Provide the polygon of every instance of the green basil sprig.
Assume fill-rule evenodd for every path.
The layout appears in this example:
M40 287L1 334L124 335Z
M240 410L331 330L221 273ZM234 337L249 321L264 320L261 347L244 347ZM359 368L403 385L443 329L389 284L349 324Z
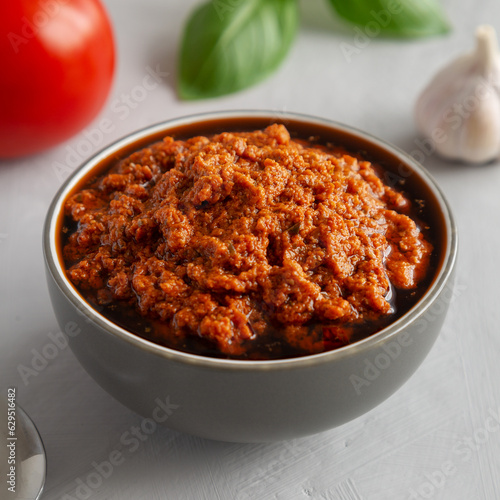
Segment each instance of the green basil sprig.
M433 0L328 0L341 17L354 24L377 33L403 37L430 36L447 32L450 28L440 4Z
M199 7L192 15L185 29L181 45L178 87L179 95L185 99L194 99L219 96L237 91L257 83L275 70L284 59L294 40L298 25L298 8L296 0L213 0Z
M224 95L246 88L265 78L277 68L286 56L296 35L298 23L298 9L297 0L213 0L203 4L193 12L185 28L181 44L178 77L178 89L180 97L186 99L197 99ZM405 37L429 36L448 32L449 25L437 0L327 0L342 18L364 29L372 37L378 34Z

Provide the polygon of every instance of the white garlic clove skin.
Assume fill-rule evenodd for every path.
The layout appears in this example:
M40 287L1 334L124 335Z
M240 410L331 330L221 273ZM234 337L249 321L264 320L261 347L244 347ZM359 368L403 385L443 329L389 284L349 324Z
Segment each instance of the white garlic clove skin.
M497 94L490 93L480 99L476 108L464 123L461 132L460 144L461 146L461 159L470 163L484 163L500 157L500 100Z
M476 163L484 163L500 157L500 57L494 29L487 25L478 27L476 34L477 43L474 51L458 58L443 68L428 85L418 99L415 110L416 122L420 133L432 140L436 150L440 155L448 159Z

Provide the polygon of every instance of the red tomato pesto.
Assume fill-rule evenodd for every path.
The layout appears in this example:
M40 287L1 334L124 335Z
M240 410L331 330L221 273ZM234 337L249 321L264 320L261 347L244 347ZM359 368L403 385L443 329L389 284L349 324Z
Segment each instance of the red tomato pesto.
M342 151L301 140L292 140L284 125L274 124L261 131L229 133L178 140L168 137L115 163L105 175L90 180L85 187L66 199L63 255L69 279L98 311L137 335L172 348L204 355L245 359L270 359L305 355L335 349L377 331L408 310L418 299L418 285L427 277L432 247L413 216L412 203L404 194L383 183L377 166Z

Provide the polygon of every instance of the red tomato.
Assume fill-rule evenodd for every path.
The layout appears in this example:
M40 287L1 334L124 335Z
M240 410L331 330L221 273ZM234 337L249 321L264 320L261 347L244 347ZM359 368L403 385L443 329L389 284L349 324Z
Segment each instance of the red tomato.
M2 66L0 81L0 158L14 157L35 153L64 141L84 128L97 114L102 107L109 92L114 70L115 54L112 30L106 13L99 0L8 0L2 7L0 23L0 59Z

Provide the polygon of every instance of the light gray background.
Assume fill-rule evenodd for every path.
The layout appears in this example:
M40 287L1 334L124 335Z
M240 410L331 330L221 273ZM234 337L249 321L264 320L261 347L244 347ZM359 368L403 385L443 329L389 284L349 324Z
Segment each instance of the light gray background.
M444 329L428 358L409 382L385 403L359 419L323 434L279 444L246 445L211 442L159 428L136 448L125 440L142 419L112 399L84 372L69 349L60 349L43 369L23 382L19 366L31 367L34 351L45 350L58 329L46 289L41 244L43 217L63 178L53 165L69 163L68 148L85 149L86 139L83 132L67 143L38 156L0 164L0 386L18 386L19 401L39 427L48 453L48 475L44 499L83 498L84 490L77 491L79 481L88 482L94 463L102 463L117 449L125 459L96 489L96 475L90 476L92 498L103 500L212 499L308 499L377 500L417 498L494 500L500 497L500 428L490 416L500 412L499 252L500 244L500 165L467 166L443 162L431 155L423 163L433 173L452 205L459 226L460 244L456 291ZM112 128L89 153L136 129L169 118L204 111L241 108L301 112L341 121L372 133L410 152L418 149L412 111L418 93L442 64L472 46L475 26L490 21L500 30L500 3L493 0L444 1L454 31L447 36L414 41L373 39L348 61L341 50L341 43L355 44L352 31L341 29L320 0L302 1L302 27L293 49L279 71L260 85L234 95L207 101L179 102L174 91L176 53L183 22L196 1L105 0L115 27L119 60L115 82L108 104L86 133L96 128L104 117L112 121ZM146 95L138 88L148 70L157 66L168 75ZM141 97L134 108L121 109L122 93Z

